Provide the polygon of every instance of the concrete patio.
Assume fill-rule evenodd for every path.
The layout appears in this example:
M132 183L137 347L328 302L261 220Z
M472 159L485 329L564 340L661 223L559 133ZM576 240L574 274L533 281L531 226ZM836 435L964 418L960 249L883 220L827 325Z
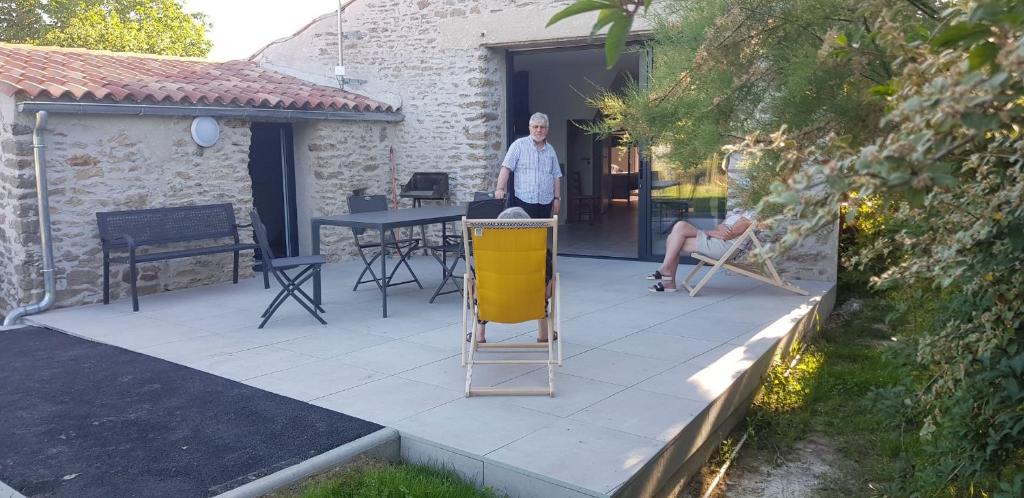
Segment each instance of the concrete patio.
M317 323L295 303L286 303L264 330L257 329L259 315L277 289L263 290L261 279L141 296L141 312L132 313L129 301L56 310L29 318L32 323L154 356L394 428L400 432L404 460L452 468L471 481L517 496L638 496L656 493L703 456L722 424L738 418L774 355L813 327L817 315L827 314L834 300L834 285L821 282L794 282L811 293L800 296L738 276L720 273L694 299L683 293L650 295L643 275L657 266L650 263L560 257L558 264L562 279L564 366L557 371L555 397L463 397L464 372L459 359L460 299L457 293L426 302L440 280L440 268L433 259L419 255L411 260L426 289L407 285L389 292L389 318L381 319L380 294L372 285L350 291L361 263L330 264L324 272L325 327ZM545 383L547 373L532 365L480 366L474 373L474 385L509 386ZM535 323L514 326L489 325L488 340L529 339L535 332Z

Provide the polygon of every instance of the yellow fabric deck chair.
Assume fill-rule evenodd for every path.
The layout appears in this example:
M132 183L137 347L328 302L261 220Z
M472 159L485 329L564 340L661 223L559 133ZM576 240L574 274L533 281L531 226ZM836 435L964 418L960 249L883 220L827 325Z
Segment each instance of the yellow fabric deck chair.
M549 230L552 234L551 254L557 254L557 217L550 219L513 219L501 220L463 219L463 234L466 254L471 256L464 278L462 353L463 365L466 369L466 396L483 395L554 395L554 369L562 360L560 330L559 279L556 263L557 258L552 258L551 298L547 297L546 266ZM473 370L475 366L498 364L547 365L549 384L545 387L505 388L472 386ZM478 342L475 331L478 321L497 323L519 323L534 320L547 320L549 339L546 343ZM500 359L485 359L487 352L507 353Z
M691 297L695 296L717 271L722 268L759 281L806 296L808 292L787 282L782 279L769 259L765 258L758 258L762 267L759 272L756 267L739 264L730 260L737 256L748 246L752 245L758 250L763 248L755 233L755 223L751 223L747 229L720 258L716 259L695 252L690 255L698 260L698 264L684 278L682 284L688 290ZM696 285L691 284L691 280L705 265L710 268Z

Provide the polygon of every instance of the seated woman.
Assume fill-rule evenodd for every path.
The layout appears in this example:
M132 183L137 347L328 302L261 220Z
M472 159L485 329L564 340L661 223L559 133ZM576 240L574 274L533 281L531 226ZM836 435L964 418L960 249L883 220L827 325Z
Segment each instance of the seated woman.
M497 217L497 219L530 219L529 214L520 207L513 207L503 210ZM550 298L552 291L551 281L552 277L552 256L549 248L547 253L546 264L546 298ZM539 327L537 341L539 343L546 343L548 340L548 331L547 320L538 320ZM486 343L486 321L478 321L476 329L477 339L477 343ZM475 295L475 288L471 292ZM555 338L557 341L557 333Z
M679 221L675 223L666 241L665 257L661 266L653 273L646 276L650 280L660 281L648 289L652 292L676 292L675 277L681 253L699 253L718 260L732 245L731 240L741 236L755 220L752 212L736 209L721 223L711 230L703 231L684 221Z

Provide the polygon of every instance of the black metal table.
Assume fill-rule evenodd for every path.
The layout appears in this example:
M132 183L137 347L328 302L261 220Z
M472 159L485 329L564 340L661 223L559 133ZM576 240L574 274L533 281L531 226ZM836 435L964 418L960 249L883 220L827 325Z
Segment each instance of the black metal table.
M445 240L447 223L460 220L466 214L466 206L433 206L383 211L339 215L313 218L311 222L312 254L320 254L320 227L331 226L379 230L382 254L380 261L382 276L387 276L384 231L405 227L438 223L442 223L442 240ZM314 278L314 299L317 304L322 304L321 295L321 276L317 274ZM382 316L387 318L387 281L383 285L379 285L382 295Z

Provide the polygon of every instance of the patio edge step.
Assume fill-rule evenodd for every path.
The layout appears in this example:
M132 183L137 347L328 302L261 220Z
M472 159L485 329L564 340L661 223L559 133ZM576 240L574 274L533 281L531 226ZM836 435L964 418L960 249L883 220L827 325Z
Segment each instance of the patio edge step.
M837 286L834 282L819 298L812 298L813 305L785 334L777 339L742 375L735 379L727 390L713 401L671 440L635 474L610 493L613 498L652 497L665 497L676 496L699 470L712 451L743 420L763 379L776 358L786 359L793 343L818 334L823 321L831 312L835 304L837 295Z
M385 427L373 433L287 468L261 478L216 496L213 498L232 498L257 497L290 485L310 476L344 464L364 455L374 456L391 461L399 461L400 449L400 438L397 430Z

